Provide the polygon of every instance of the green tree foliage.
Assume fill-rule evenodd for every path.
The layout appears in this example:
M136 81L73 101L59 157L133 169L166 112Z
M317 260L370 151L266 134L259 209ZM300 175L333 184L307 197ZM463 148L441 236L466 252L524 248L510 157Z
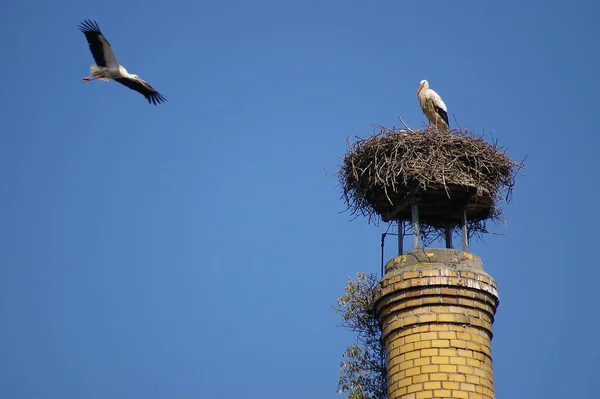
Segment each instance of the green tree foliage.
M346 394L348 399L387 399L386 363L384 346L381 337L381 330L374 312L374 299L373 292L377 282L375 275L358 272L355 279L348 277L348 283L344 290L344 294L337 299L337 305L334 309L336 314L340 314L343 320L342 327L348 328L357 334L357 342L349 346L343 354L338 385L338 395Z

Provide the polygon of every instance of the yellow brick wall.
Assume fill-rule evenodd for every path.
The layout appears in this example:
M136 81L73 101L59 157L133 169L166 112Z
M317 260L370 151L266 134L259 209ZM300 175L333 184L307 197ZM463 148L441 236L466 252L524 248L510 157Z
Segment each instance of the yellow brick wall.
M463 254L458 251L437 249L427 255L427 262L395 258L393 262L396 268L388 266L388 272L376 288L377 312L382 328L387 357L388 389L389 398L419 399L424 398L437 398L494 399L494 393L491 351L492 325L498 301L496 282L482 270L475 270L471 261L467 270L461 270L460 264L447 265L436 260L437 251L445 251L442 257L446 261L447 250Z

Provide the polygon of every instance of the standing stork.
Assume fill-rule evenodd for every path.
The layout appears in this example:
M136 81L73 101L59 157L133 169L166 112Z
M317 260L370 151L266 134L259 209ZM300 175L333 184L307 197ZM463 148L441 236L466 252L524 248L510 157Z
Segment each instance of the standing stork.
M424 114L425 114L429 121L428 128L431 127L431 123L434 123L436 129L438 128L443 132L450 131L447 113L447 107L438 93L429 88L429 84L427 80L422 80L417 91L418 99Z
M138 75L128 73L126 69L118 63L109 43L102 33L96 21L84 20L78 27L84 34L89 45L91 52L96 63L91 65L90 71L91 76L82 78L84 83L92 80L97 79L107 82L112 79L125 86L140 93L147 99L149 103L156 105L168 100L145 81L138 77Z

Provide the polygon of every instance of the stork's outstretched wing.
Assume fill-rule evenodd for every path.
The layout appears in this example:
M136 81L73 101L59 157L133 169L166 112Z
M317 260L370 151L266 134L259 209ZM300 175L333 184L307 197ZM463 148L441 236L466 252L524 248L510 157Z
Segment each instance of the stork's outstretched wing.
M140 93L147 99L149 103L156 105L167 101L167 99L146 82L141 79L137 80L136 79L122 78L113 79L127 87Z
M101 67L109 67L114 68L118 67L118 63L109 42L103 35L98 25L95 21L85 20L79 25L79 28L84 34L89 45L90 50L97 65Z

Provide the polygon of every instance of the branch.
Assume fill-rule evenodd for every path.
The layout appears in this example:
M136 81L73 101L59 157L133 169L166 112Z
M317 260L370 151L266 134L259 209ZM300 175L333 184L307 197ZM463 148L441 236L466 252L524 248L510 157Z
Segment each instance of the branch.
M410 131L411 133L415 133L416 132L409 127L408 126L399 115L398 117L400 121L406 129Z

